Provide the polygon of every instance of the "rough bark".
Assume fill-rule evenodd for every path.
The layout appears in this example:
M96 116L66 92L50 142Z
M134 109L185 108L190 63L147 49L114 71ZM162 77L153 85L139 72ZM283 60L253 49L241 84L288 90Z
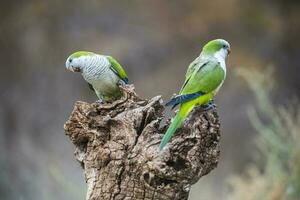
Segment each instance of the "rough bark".
M161 96L157 96L149 100L140 99L134 91L133 85L122 89L125 97L114 102L104 104L77 102L69 119L64 126L65 132L75 146L75 156L83 168L87 185L87 200L148 200L152 199L159 200L187 200L191 185L195 183L203 176L207 174L218 165L219 154L220 126L216 109L204 112L199 108L195 108L167 145L163 151L159 152L158 145L170 121L168 120L164 126L160 127L160 123L163 118L163 108Z

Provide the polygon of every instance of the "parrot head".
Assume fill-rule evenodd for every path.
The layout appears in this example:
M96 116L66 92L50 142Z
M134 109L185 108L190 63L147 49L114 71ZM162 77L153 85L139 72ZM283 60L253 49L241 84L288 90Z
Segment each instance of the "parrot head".
M216 39L208 42L203 48L201 53L202 55L215 56L220 57L224 59L229 55L230 51L230 45L226 40L222 39Z
M72 54L67 58L66 63L66 68L71 71L74 72L82 72L83 68L85 65L85 60L89 58L91 55L95 55L94 54L93 52L83 51L79 51Z

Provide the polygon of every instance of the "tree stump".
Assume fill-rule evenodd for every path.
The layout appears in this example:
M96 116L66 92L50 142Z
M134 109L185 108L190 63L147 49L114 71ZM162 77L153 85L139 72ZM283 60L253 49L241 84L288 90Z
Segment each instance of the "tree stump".
M169 119L164 126L159 125L163 118L164 109L161 97L157 96L149 100L139 98L134 91L133 85L121 87L124 95L121 99L110 103L99 104L95 103L76 102L74 109L64 127L66 134L75 146L75 157L83 168L87 185L86 200L183 200L188 199L189 191L191 186L217 166L220 152L220 126L218 116L215 108L207 112L203 112L200 108L196 107L182 125L176 132L171 140L162 151L159 151L159 143L169 124Z

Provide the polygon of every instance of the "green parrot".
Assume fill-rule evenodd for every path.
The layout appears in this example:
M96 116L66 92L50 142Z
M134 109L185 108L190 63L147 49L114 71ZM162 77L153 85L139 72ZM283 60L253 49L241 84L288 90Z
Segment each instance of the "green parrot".
M82 74L83 78L87 81L90 88L95 92L99 99L98 102L107 101L111 101L120 98L121 94L120 87L119 89L119 84L128 84L128 79L125 71L122 67L114 58L110 56L101 55L91 52L83 51L79 51L72 54L67 58L66 63L66 68L73 72L78 72Z
M170 125L165 134L160 144L159 149L162 150L167 143L169 141L176 130L181 124L193 108L197 105L205 106L203 105L209 105L209 104L214 96L218 91L222 85L225 79L226 75L226 67L225 60L230 52L230 44L226 41L222 39L216 39L209 42L203 47L202 51L198 57L190 64L187 70L184 83L182 87L178 96L176 96L166 103L166 106L173 106L173 108L180 104L179 110L175 116L172 120ZM207 106L207 108L211 108L211 106Z

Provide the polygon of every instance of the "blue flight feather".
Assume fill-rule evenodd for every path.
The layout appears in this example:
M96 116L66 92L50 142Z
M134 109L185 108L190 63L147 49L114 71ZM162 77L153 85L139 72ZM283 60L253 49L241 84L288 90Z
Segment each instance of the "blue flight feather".
M124 78L122 79L125 83L126 84L130 83L129 82L128 78Z
M116 70L112 67L109 68L126 84L130 83L129 82L128 78L126 77L124 78L120 77L120 76Z
M176 107L177 105L188 101L196 98L205 94L202 92L196 92L196 93L181 95L179 95L173 98L168 102L164 105L167 106L172 106L172 109Z

